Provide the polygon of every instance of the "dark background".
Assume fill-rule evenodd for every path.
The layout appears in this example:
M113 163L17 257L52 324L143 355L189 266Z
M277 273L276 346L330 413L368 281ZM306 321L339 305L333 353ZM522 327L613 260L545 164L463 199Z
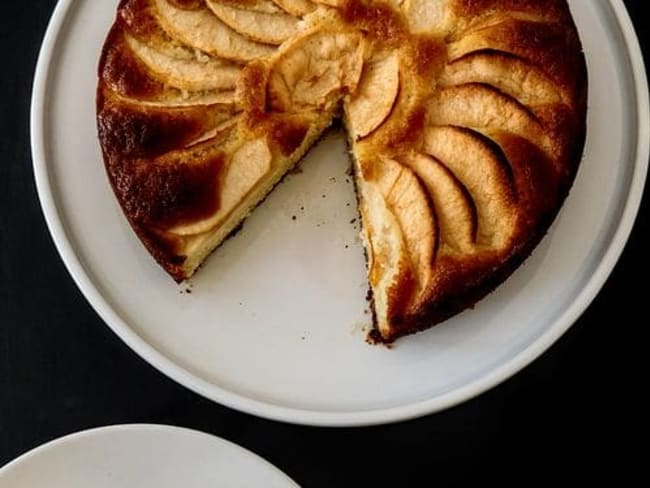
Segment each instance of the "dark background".
M638 441L645 450L648 377L647 346L645 342L648 258L648 190L632 235L619 263L595 301L571 329L539 359L500 386L453 409L405 423L365 428L328 429L294 426L252 417L220 406L194 394L163 376L132 352L101 321L76 288L60 260L44 223L33 182L28 124L31 83L39 46L56 0L0 1L1 70L0 96L0 466L45 441L83 429L110 424L140 422L173 424L210 432L248 448L272 462L305 487L404 484L421 485L515 484L526 485L550 482L615 480L618 486L648 459L633 447ZM626 0L648 62L648 20L641 12L643 0Z

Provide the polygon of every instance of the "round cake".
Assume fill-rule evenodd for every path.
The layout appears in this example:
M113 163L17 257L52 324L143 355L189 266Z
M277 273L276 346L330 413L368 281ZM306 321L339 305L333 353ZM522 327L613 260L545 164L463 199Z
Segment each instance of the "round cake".
M189 278L215 248L233 232L334 121L341 118L348 138L358 197L375 323L370 339L388 344L401 336L427 328L471 306L500 284L530 253L548 229L569 191L582 155L585 136L587 73L579 39L566 0L121 0L100 60L97 99L98 131L108 177L127 219L152 256L177 282Z

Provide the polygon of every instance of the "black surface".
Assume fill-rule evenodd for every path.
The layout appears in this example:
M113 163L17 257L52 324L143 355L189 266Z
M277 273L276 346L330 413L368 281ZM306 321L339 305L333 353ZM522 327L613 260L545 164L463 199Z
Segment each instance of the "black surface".
M445 486L475 483L534 484L549 481L616 479L618 483L632 475L641 454L635 455L630 442L640 435L648 402L643 397L648 384L644 334L648 321L647 299L648 191L630 239L622 257L600 294L576 324L543 356L502 385L455 408L413 421L379 427L334 429L301 427L255 418L220 406L192 393L163 376L132 352L104 325L74 285L57 254L44 223L33 181L28 130L31 83L39 46L55 1L51 0L0 1L0 39L2 48L0 86L0 391L0 465L45 441L89 427L128 422L168 423L198 429L227 438L263 456L306 487L404 484ZM641 12L643 0L626 0L648 60L648 24Z

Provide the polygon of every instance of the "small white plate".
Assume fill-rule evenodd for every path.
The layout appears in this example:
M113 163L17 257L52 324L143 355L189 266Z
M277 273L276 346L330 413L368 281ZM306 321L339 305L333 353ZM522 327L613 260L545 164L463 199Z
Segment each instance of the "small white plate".
M436 411L472 397L512 375L548 348L583 312L607 278L626 242L639 206L647 171L649 134L648 87L638 44L621 0L570 1L586 52L590 77L588 137L584 159L572 191L552 229L525 265L494 293L470 310L424 333L400 340L392 350L365 344L363 328L371 323L365 300L366 282L362 252L353 220L356 216L354 191L345 174L349 165L341 135L333 135L314 149L302 164L303 174L291 175L254 213L241 232L213 254L192 283L191 294L176 286L148 256L120 212L105 175L95 130L96 69L101 46L115 14L117 0L61 1L58 5L44 41L35 79L32 113L33 160L39 196L54 241L74 280L101 317L130 347L165 374L202 395L239 410L289 422L324 425L357 425L396 421Z
M98 428L77 433L52 441L25 454L0 469L0 486L7 488L174 488L252 487L295 488L299 486L271 464L251 452L223 439L192 430L162 425L144 425L134 424Z

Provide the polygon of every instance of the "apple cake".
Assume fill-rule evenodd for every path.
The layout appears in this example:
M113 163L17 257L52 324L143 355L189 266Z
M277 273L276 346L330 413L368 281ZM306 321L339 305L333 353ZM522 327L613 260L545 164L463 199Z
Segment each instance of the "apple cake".
M587 78L579 37L565 0L122 0L100 58L97 97L98 131L108 177L125 216L152 256L178 282L190 277L212 251L233 232L285 174L303 157L333 120L343 119L354 171L375 320L371 340L389 343L401 336L425 329L471 306L500 284L531 252L553 221L573 182L584 146Z

